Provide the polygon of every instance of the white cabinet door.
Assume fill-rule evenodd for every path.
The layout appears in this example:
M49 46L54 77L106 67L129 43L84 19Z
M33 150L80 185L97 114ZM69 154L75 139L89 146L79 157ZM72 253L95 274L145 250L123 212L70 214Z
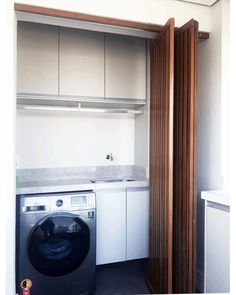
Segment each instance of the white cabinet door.
M127 189L127 260L135 259L144 258L148 257L149 225L149 193L148 189Z
M102 264L117 262L126 260L126 190L102 190L100 191L96 191L97 221L97 248L96 252L97 256L96 261L97 265Z
M225 293L229 292L230 268L229 246L230 238L229 240L230 226L230 218L229 207L223 205L219 205L215 203L207 202L206 209L205 242L205 292L210 293Z
M97 97L104 97L104 34L99 32L95 32L69 28L60 28L59 49L60 47L60 62L59 71L60 95L92 96Z
M142 38L111 34L106 34L105 37L105 97L110 98L139 99L145 100L146 96L146 40Z
M56 26L52 26L40 24L23 22L18 22L17 27L17 91L20 92L32 93L51 94L58 94L58 29Z

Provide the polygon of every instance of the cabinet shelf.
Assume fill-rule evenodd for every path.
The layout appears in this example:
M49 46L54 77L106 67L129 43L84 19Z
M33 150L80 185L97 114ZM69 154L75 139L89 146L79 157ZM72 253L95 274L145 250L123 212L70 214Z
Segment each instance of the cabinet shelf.
M139 108L145 106L146 102L145 100L123 99L118 99L99 97L85 97L65 95L61 96L55 95L51 95L28 93L17 93L17 108L20 109L32 110L32 109L56 111L63 111L86 112L92 112L115 113L126 113L141 114L142 112Z

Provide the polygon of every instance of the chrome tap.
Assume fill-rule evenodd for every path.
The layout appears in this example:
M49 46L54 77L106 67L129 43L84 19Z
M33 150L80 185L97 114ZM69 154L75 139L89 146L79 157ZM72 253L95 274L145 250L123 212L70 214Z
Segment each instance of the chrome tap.
M113 161L113 157L112 153L108 153L110 154L107 154L106 159L112 161Z

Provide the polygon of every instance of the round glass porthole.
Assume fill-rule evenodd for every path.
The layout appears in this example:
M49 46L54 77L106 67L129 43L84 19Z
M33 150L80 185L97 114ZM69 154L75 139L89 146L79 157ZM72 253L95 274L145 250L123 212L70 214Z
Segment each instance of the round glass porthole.
M66 213L58 213L47 216L37 223L30 233L28 241L28 254L30 262L36 270L42 274L55 277L65 275L73 271L81 265L88 253L90 245L90 237L88 225L80 218L74 214Z

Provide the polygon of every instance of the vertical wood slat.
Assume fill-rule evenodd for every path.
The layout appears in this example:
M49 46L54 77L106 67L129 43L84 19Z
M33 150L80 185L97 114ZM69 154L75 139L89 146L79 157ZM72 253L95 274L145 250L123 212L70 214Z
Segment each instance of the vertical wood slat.
M154 293L172 293L172 271L173 229L172 231L173 223L173 77L174 55L174 19L170 19L156 40L152 41L150 50L151 66L151 91L150 114L150 246L148 280L149 286Z
M196 86L197 64L197 45L198 23L192 19L175 33L175 69L174 102L174 161L173 212L174 216L173 235L173 293L192 293L196 291Z

